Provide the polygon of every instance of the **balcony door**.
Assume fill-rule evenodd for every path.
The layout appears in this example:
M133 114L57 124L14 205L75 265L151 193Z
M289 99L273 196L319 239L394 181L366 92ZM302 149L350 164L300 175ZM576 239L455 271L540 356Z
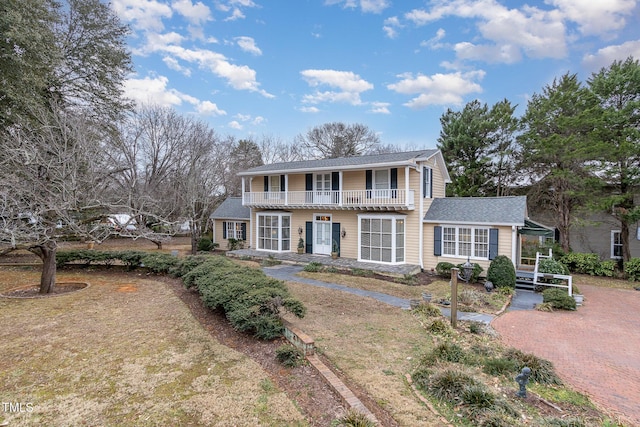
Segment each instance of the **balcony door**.
M315 185L314 192L314 203L319 204L330 204L332 199L331 196L332 183L331 178L331 173L321 173L316 175L314 185Z
M313 254L319 254L330 255L332 247L331 234L332 228L331 215L314 215L314 241Z

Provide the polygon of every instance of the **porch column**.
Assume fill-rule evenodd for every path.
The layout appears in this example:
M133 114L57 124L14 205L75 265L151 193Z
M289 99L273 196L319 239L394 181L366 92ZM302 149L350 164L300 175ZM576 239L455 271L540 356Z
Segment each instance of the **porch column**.
M285 193L285 206L289 205L288 204L288 174L285 174L284 177L285 188L283 189L282 189Z
M410 171L409 166L405 166L405 205L408 209L409 205L409 169Z
M343 201L343 192L342 194L343 186L343 171L339 171L339 190L338 188L339 194L338 193L339 201L339 206L342 207Z
M245 203L245 176L241 177L242 195L242 204L244 207Z
M517 268L519 264L519 260L515 257L517 257L517 245L518 239L517 228L516 226L512 226L512 260L514 264L514 267Z

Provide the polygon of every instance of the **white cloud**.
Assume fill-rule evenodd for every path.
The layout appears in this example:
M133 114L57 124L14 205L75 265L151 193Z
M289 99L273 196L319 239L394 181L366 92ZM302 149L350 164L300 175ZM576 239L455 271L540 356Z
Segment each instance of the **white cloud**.
M332 5L344 3L342 7L346 9L349 8L353 9L359 6L363 12L368 13L381 13L382 11L390 6L390 2L387 0L358 0L360 1L352 0L325 0L325 5Z
M252 117L251 115L243 114L238 113L233 117L238 120L234 121L240 126L243 126L239 123L241 122L245 123L249 123L252 125L258 125L262 124L266 122L265 118L261 116Z
M191 24L199 26L203 24L203 23L212 19L211 12L209 8L201 2L193 3L189 0L175 0L172 4L173 9L177 11L188 20Z
M317 108L318 107L313 106L307 106L299 108L301 109L299 110L306 113L317 113L321 111Z
M260 84L256 81L256 71L247 66L243 66L231 64L224 55L209 50L201 49L187 49L180 46L158 46L159 50L170 54L184 61L197 63L199 67L208 69L216 75L224 79L235 89L257 92L268 98L273 98L274 96L260 88Z
M216 116L227 115L226 111L219 109L216 104L209 101L202 101L196 105L196 109L200 114L208 116Z
M636 59L640 59L640 40L632 40L619 45L613 45L600 49L594 54L584 56L582 61L584 66L590 70L595 72L607 67L615 61L625 61L629 56L633 56Z
M231 128L238 130L242 130L243 128L243 127L238 121L234 120L230 122L229 121L228 126Z
M148 77L141 79L130 78L124 82L124 86L125 96L140 104L152 104L164 107L173 107L182 105L184 102L193 105L198 113L205 115L214 115L216 116L228 114L223 110L219 109L216 104L209 101L202 101L195 97L167 87L169 81L164 75L152 78Z
M167 65L167 67L175 71L177 71L188 77L192 76L191 75L191 71L189 68L181 66L178 61L174 58L168 56L163 58L163 62Z
M439 42L446 36L446 32L443 28L439 28L437 31L435 36L428 40L422 41L419 46L426 47L427 47L431 49L438 49L444 46Z
M394 39L399 35L397 30L403 27L400 22L397 16L393 16L384 20L383 30L388 38Z
M360 93L374 88L374 86L353 72L330 70L304 70L300 73L311 87L326 86L339 89L339 91L329 91L323 92L317 91L313 94L304 96L303 102L311 104L316 104L324 102L344 102L353 105L357 105L361 104Z
M244 51L252 54L258 56L262 55L261 49L256 46L255 41L252 37L241 36L235 38L236 41L239 47Z
M130 23L134 29L149 31L161 31L164 29L163 18L170 18L172 15L172 9L167 5L158 1L150 0L113 0L111 7L123 22Z
M605 36L609 33L623 28L626 24L625 16L633 17L633 12L636 6L636 0L608 0L604 1L566 0L546 0L547 3L557 7L566 19L577 23L581 33L585 35L594 35Z
M482 88L476 81L484 79L485 72L481 70L477 70L464 73L460 72L445 74L436 74L429 76L419 74L415 76L409 72L398 76L401 80L397 83L388 85L387 88L401 94L414 95L418 95L403 105L413 109L417 109L425 107L429 105L461 105L464 100L464 96L473 93L478 93L482 92Z
M390 104L389 103L381 102L372 102L371 105L371 109L369 110L371 113L382 114L391 114L390 110L389 109Z
M468 59L480 59L489 62L514 62L520 60L523 54L533 58L561 58L567 55L566 34L562 13L557 10L547 11L525 5L519 9L509 9L495 0L456 0L437 3L431 10L415 9L405 14L404 18L419 26L434 22L449 16L478 20L477 27L483 39L466 42L458 43L456 52Z

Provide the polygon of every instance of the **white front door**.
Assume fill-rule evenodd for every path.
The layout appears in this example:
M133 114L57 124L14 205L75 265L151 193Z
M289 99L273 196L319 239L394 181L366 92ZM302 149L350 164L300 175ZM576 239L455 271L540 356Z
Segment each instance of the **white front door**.
M323 174L316 174L314 203L321 204L327 204L331 203L331 173L325 173Z
M322 254L329 255L331 252L332 241L331 243L331 216L327 215L316 215L314 221L314 239L313 254Z

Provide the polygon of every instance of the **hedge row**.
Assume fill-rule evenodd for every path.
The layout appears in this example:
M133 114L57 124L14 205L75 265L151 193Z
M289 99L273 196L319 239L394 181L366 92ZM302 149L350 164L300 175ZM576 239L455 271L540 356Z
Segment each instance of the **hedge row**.
M86 265L99 262L103 264L110 265L119 260L131 268L144 267L155 273L169 274L182 278L184 285L188 288L194 287L198 290L205 305L212 310L222 309L235 330L252 333L258 338L269 340L281 336L283 332L283 324L279 314L282 309L302 318L306 310L302 303L292 297L283 281L267 277L262 271L240 266L221 256L212 256L200 255L181 258L163 253L150 253L138 251L109 251L75 250L73 251L58 251L57 256L57 264L61 266L67 263L81 261Z
M614 260L607 260L601 261L596 253L584 253L570 252L562 256L559 261L567 267L572 273L593 275L594 276L600 276L613 277L615 274L617 266L617 262Z

